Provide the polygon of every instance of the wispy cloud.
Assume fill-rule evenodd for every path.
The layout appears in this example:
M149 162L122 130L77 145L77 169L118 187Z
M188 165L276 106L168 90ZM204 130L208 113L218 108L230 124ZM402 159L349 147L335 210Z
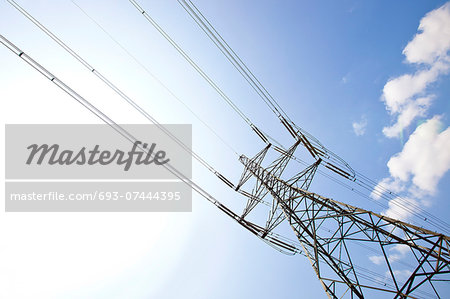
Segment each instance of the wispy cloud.
M388 189L397 193L402 191L407 190L409 194L400 198L398 197L391 200L388 204L388 209L382 213L390 217L400 219L407 221L410 219L412 210L405 210L401 206L416 206L420 203L422 205L430 203L425 198L435 193L440 180L450 168L450 126L446 130L442 130L443 124L441 120L441 116L435 116L419 126L409 138L401 151L390 158L387 164L390 173L390 177L384 179L376 186L372 192L371 197L378 200L384 192Z
M385 260L384 256L369 256L369 260L375 264L377 265L381 265Z
M387 257L390 263L396 262L396 261L400 260L406 256L410 250L409 246L401 244L399 244L390 248ZM374 256L369 256L369 260L375 264L378 265L384 264L385 258L383 255L376 255Z
M370 195L370 197L376 200L378 200L381 198L382 194L388 190L393 192L398 193L405 190L405 184L399 180L391 177L388 177L383 179L375 186Z
M449 28L450 24L450 2L448 2L441 7L430 12L422 19L418 28L419 33L414 38L404 49L403 53L406 57L408 62L413 63L426 63L431 64L442 58L448 58L448 51L450 48L450 32Z
M440 116L434 116L416 129L404 146L402 151L392 157L387 164L390 172L391 176L405 182L412 178L413 184L423 190L432 194L436 191L437 185L442 176L450 169L450 127L444 131L440 132L443 126Z
M407 63L415 64L418 70L412 74L405 74L390 80L384 85L382 98L389 113L396 118L395 123L383 129L383 133L390 138L399 136L403 129L409 126L415 118L425 116L428 109L434 96L431 94L427 94L427 88L433 83L442 75L448 73L450 69L450 1L439 8L428 13L421 21L418 30L419 31L403 50Z
M418 201L410 197L397 197L389 201L388 205L388 209L382 212L382 214L388 217L395 219L400 219L404 221L410 221L410 220L412 216L412 210L415 209L410 207L418 206ZM405 205L411 209L406 209L402 208L405 206Z
M365 115L364 115L360 118L362 119L358 122L353 122L352 125L354 133L358 136L361 136L365 134L367 125L367 119Z
M346 84L348 81L348 76L347 75L341 78L341 83Z
M436 97L427 90L430 85L438 80L440 76L449 72L450 68L450 1L442 6L428 13L421 19L418 32L403 50L407 62L416 65L417 71L411 74L405 74L390 80L384 85L382 98L389 113L395 117L395 123L383 129L384 135L389 138L396 137L418 117L425 117L433 101L437 101ZM400 207L406 205L429 204L425 197L435 194L438 184L441 179L450 168L450 127L445 129L441 115L435 115L427 120L415 129L404 145L401 151L390 158L387 165L391 176L380 181L371 194L372 198L379 199L387 187L396 193L403 192L404 196L392 199L387 210L383 212L387 216L407 220L411 217L411 213ZM374 256L373 262L379 261Z

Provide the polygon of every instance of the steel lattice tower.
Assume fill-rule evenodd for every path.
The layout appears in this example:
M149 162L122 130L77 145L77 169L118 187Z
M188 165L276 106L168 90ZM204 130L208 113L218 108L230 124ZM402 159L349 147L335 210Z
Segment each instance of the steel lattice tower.
M262 94L264 99L296 142L288 150L272 145L269 138L244 114L135 1L130 0L143 16L159 31L232 107L247 123L266 145L261 151L252 158L241 155L239 159L244 166L244 170L237 185L214 169L199 156L191 151L192 156L227 185L246 198L246 204L241 214L222 204L198 185L188 179L180 177L202 196L249 231L281 251L300 253L307 256L327 295L332 298L353 297L361 298L368 297L375 292L396 298L440 297L437 285L441 282L449 283L450 237L435 232L331 199L309 191L318 166L323 167L349 180L356 180L356 175L347 163L327 149L314 137L295 125L278 105L272 102L273 99L248 70L239 58L234 58L235 52L226 50L228 46L214 30L207 31L217 43L218 47L224 47L225 51ZM116 124L81 96L0 34L0 42L56 85L108 124ZM94 68L21 8L13 1L9 1L42 30L142 114L154 123L158 123L154 119ZM294 153L299 146L304 147L314 159L313 163L290 178L282 178L285 170L290 162L295 158ZM361 266L370 259L361 253L361 247L382 254L375 257L375 264L386 269L385 276L377 276L375 272ZM265 225L257 225L249 216L263 203L270 207ZM283 222L289 223L298 241L294 243L273 231ZM263 163L268 151L274 149L280 156L264 168ZM402 251L402 265L409 267L400 272L395 264L399 262L399 258L392 254L393 250ZM113 128L126 137L128 133L119 126ZM251 184L251 191L243 190ZM211 24L201 23L208 28ZM423 290L427 286L428 293Z
M249 197L242 217L247 216L252 209L265 198L270 197L273 201L265 229L259 234L263 239L271 230L286 219L296 236L328 296L334 298L351 297L364 298L366 289L389 293L395 298L419 298L418 288L426 283L435 291L435 296L439 297L438 291L435 287L435 282L446 280L444 276L449 273L450 243L449 237L397 220L330 199L308 191L309 186L322 159L317 157L316 162L288 180L282 180L281 175L292 157L295 150L302 141L301 137L295 144L267 167L260 165L271 145L266 147L254 157L250 159L243 155L239 159L244 166L244 171L236 189L238 190L252 177L257 180L252 193L243 192ZM358 271L357 257L353 248L356 243L377 247L383 253L383 260L393 284L383 282L368 278L370 274ZM391 264L389 253L392 246L402 246L407 247L415 262L407 280L401 278L404 272L395 271Z

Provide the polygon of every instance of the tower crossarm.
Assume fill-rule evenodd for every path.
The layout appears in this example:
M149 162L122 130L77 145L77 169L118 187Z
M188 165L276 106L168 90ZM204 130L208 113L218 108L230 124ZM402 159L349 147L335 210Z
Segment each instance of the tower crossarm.
M352 297L364 298L364 289L369 289L388 292L397 297L416 297L416 293L421 291L417 289L426 283L430 285L432 290L436 291L434 285L435 275L448 275L450 271L450 237L417 226L376 213L352 206L317 194L301 188L280 178L245 156L241 156L240 160L246 168L268 191L281 208L302 247L307 254L314 269L328 295L334 298L339 298L347 293ZM359 254L354 248L358 243L379 250L381 259L377 263L382 261L387 273L379 288L380 281L371 281L357 273L355 266L369 262L368 256ZM389 253L395 248L401 248L409 254L409 262L413 264L407 272L397 270L398 264ZM312 170L319 161L307 168ZM407 278L401 277L405 273L409 273Z

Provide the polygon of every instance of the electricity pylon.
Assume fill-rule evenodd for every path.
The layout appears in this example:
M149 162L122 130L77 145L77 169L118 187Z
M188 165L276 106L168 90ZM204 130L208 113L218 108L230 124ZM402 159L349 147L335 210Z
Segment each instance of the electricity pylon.
M439 282L448 283L448 277L443 277L449 273L450 241L449 237L397 220L312 193L308 190L317 168L322 161L319 157L314 163L290 179L284 181L281 176L287 165L292 158L295 150L302 141L300 138L290 149L284 152L266 168L261 165L271 145L267 146L252 159L242 155L239 160L244 166L244 171L236 188L239 192L252 176L256 181L252 192L241 192L249 197L241 217L245 217L260 203L270 197L272 202L265 228L260 235L262 239L285 219L289 223L323 287L330 298L364 298L368 292L389 292L393 298L413 298L431 296L418 288L428 283L428 290L432 290L432 297L440 297L435 284ZM377 267L386 267L386 277L377 277L368 271L362 270L358 265L367 264L368 256L358 254L361 250L354 246L359 245L382 253L376 260ZM408 266L407 270L396 270L395 266L399 259L398 255L392 254L393 250L402 250L403 267Z
M449 237L397 220L330 199L308 191L318 166L322 165L326 168L349 180L357 180L355 174L346 162L321 145L313 136L307 134L290 120L276 103L272 103L270 95L263 97L284 126L297 142L288 150L270 144L269 138L253 124L249 119L155 22L135 1L131 1L139 10L173 45L219 93L267 145L264 149L251 159L241 155L240 160L244 167L244 171L240 180L236 186L197 155L191 152L195 158L229 186L247 198L247 203L241 215L227 207L214 198L202 188L187 178L180 178L185 182L189 182L192 188L249 231L281 250L304 254L309 260L328 296L334 298L350 297L367 298L374 292L390 293L394 298L440 297L436 284L449 282ZM92 112L108 123L112 121L73 90L9 41L0 36L0 42ZM20 7L14 5L48 35L130 104L153 122L154 120L114 85ZM294 157L294 152L299 145L304 146L315 160L314 163L289 179L283 179L282 175L288 164ZM260 203L269 204L270 210L266 223L262 226L256 224L247 219ZM293 244L272 231L283 222L288 222L295 234L302 252ZM262 163L270 148L282 154L267 167L263 167ZM370 260L378 267L382 267L386 270L384 276L362 266ZM251 192L243 190L251 178L256 182ZM361 253L361 247L381 255L370 257ZM257 90L268 93L263 87L256 86ZM395 256L394 251L402 252ZM256 84L250 75L250 81ZM404 268L398 269L399 263Z

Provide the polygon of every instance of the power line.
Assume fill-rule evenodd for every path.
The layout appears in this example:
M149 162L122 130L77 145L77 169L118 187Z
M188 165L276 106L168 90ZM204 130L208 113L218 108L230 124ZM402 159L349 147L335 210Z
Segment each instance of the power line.
M283 116L279 115L279 118L282 124L295 139L300 139L302 143L308 150L314 158L321 157L321 159L330 160L325 163L325 167L326 167L333 171L350 179L350 177L354 177L353 170L343 159L327 149L315 138L311 135L305 132L291 121L286 120ZM130 0L130 1L140 13L179 53L210 85L228 104L240 117L244 119L254 132L266 143L268 143L267 137L259 129L218 86L186 53L162 28L135 0ZM345 171L331 163L332 160L348 170Z
M182 104L204 125L215 135L228 147L238 155L237 153L228 142L227 142L202 119L183 101L178 97L157 77L135 56L124 46L116 39L97 21L85 11L82 7L78 5L75 1L71 0L73 4L77 7L93 22L113 41L121 48L125 51L125 53L129 56L139 65L155 80L171 95L178 101ZM329 179L336 183L368 200L369 200L383 208L387 209L388 207L373 199L371 197L335 178L325 172L321 170L318 170L319 173ZM266 133L262 131L269 139L280 147L283 148L283 147L278 141L271 137ZM293 158L297 161L301 161L301 164L307 166L306 162L295 157ZM239 57L239 61L243 62ZM246 67L248 71L252 72L251 71ZM254 77L253 72L252 75ZM422 217L419 218L423 219Z
M54 83L61 88L70 95L103 120L107 123L111 125L120 133L122 132L122 135L131 141L133 141L132 136L129 136L126 131L124 132L114 126L118 124L116 124L99 111L83 98L80 96L41 66L39 65L27 55L23 53L23 52L1 36L0 41L11 50ZM212 201L215 198L210 197L211 201L224 212L237 221L243 226L252 232L257 236L261 231L256 228L250 222L246 222L237 215L227 208L216 201L217 202ZM417 230L425 232L419 228L413 228ZM209 193L206 193L201 196L205 197ZM392 225L397 224L397 222L393 222ZM194 190L200 193L195 187ZM375 214L368 212L372 215L376 215ZM185 183L189 183L188 181L184 181ZM339 203L347 207L349 206ZM273 241L278 240L274 238ZM378 215L377 217L383 217ZM202 189L199 187L201 192ZM95 70L90 70L93 72Z
M150 115L127 96L115 85L104 76L97 70L95 69L86 61L57 37L49 30L34 18L24 9L14 3L14 6L40 29L67 51L91 72L97 75L97 77L103 81L106 85L112 89L148 119L152 122L156 124L159 129L180 145L183 149L187 151L204 166L215 175L230 188L234 189L235 187L231 181L217 171L181 141L169 132L166 128L161 125ZM255 224L246 221L226 207L221 204L219 205L215 205L228 215L233 218L246 228L259 237L260 231L262 228L255 226ZM294 246L290 244L284 244L277 234L270 232L269 238L265 237L265 242L270 242L291 251L293 250Z
M142 9L136 1L130 0L130 1L135 7L153 26L179 53L207 82L220 96L250 127L266 144L268 142L267 138L255 125L233 102L221 89L186 53L149 15Z
M53 83L78 102L88 110L133 144L138 140L132 135L91 103L41 65L2 35L0 35L0 43L15 54L33 68ZM286 247L292 252L299 253L295 246L296 245L286 243L286 238L281 238L278 234L271 232L263 239L261 236L261 231L259 227L251 222L243 219L218 200L199 185L179 171L168 162L162 165L166 169L208 201L213 204L228 216L232 218L243 227L259 238L266 242L271 242L274 244L281 244ZM143 148L142 146L138 145L141 150L149 154L148 149ZM152 158L155 153L151 153Z
M119 88L85 60L55 35L32 16L27 11L21 7L13 0L7 0L12 5L27 18L48 36L53 40L92 73L95 75L104 83L142 115L157 126L161 130L185 150L189 153L199 162L211 172L220 177L222 175L215 170L215 169L188 146L180 140L141 107L133 100L124 93Z
M193 111L191 107L179 97L163 82L145 65L134 55L105 29L103 26L92 17L79 5L73 0L70 1L98 27L117 45L132 59L148 74L165 90L176 100L180 103L198 120L211 132L227 147L238 156L240 156L235 149L227 142L209 125L197 114Z
M49 30L39 22L25 10L12 0L8 0L12 5L31 21L40 29L56 42L91 72L95 74L101 80L134 108L143 115L185 150L187 151L198 161L212 173L216 176L230 188L234 189L233 183L210 165L203 159L158 122L142 108L139 106L130 98L125 94L114 84L110 81L73 50ZM237 221L243 226L262 239L259 234L261 228L256 227L253 223L244 220L225 206L220 203L217 204L213 202L218 208ZM288 250L292 251L294 247L292 244L284 244L283 242L276 233L270 232L270 236L263 241L268 242L272 242L278 246L282 245L288 248Z
M250 85L264 102L281 121L284 118L319 145L321 143L311 135L299 127L295 125L274 98L257 78L253 73L214 27L195 5L191 0L177 0L178 2L201 29ZM378 195L382 198L386 199L384 192L387 192L402 203L395 201L392 203L424 221L429 223L446 232L450 232L450 225L437 217L426 211L413 202L407 201L396 194L383 188L378 184L372 181L357 171L356 173L359 174L352 179L356 184ZM346 165L351 169L341 158L325 148L321 146L326 152L330 152L334 158L338 159L342 163ZM366 199L376 202L368 196L364 196ZM274 138L268 138L280 145ZM418 215L419 210L424 216ZM388 200L394 199L387 196Z
M84 98L59 79L21 50L0 34L0 42L19 57L36 70L73 98L91 112L111 127L126 139L133 143L138 140L128 132ZM174 175L193 189L203 197L217 206L223 208L227 208L218 201L206 191L173 167L170 163L167 163L162 165ZM306 254L299 249L296 249L296 253L304 255ZM283 238L285 242L289 242L289 239ZM277 237L277 234L271 234ZM276 238L272 239L276 241ZM366 278L370 280L370 277ZM141 148L142 150L146 150Z

